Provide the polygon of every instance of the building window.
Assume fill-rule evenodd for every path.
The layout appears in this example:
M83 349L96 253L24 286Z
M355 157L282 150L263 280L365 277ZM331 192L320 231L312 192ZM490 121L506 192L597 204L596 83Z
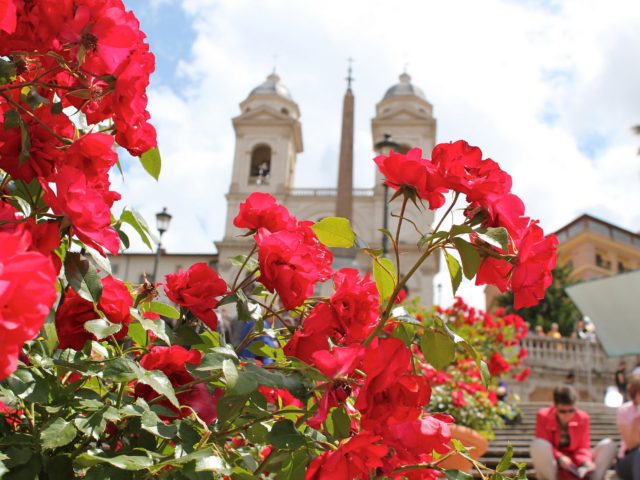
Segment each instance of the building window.
M117 275L119 274L120 266L119 264L113 264L112 263L111 268L112 275Z
M268 145L262 145L255 146L252 152L251 157L250 177L249 182L251 184L268 184L270 175L272 150Z
M595 263L598 267L606 269L611 269L611 261L606 259L606 254L602 252L597 252L595 255Z

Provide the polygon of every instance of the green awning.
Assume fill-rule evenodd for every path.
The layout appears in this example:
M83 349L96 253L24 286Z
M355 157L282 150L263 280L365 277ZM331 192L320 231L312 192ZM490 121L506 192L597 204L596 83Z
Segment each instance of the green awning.
M608 355L615 356L630 354L640 354L640 269L614 276L590 280L567 287L565 290L583 315L589 317L596 327L596 334L602 346Z

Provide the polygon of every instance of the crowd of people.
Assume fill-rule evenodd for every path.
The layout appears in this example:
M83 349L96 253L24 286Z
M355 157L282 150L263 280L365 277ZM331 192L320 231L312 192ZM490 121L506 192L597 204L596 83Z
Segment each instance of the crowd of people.
M577 321L574 329L571 333L569 337L564 337L560 331L559 324L555 322L551 324L549 329L546 333L542 325L536 325L532 332L532 335L540 337L547 337L559 339L564 338L577 339L591 341L595 341L596 339L594 326L592 322L586 323L583 319Z
M640 373L633 373L625 383L625 388L628 398L617 410L617 426L622 440L619 447L609 438L602 439L591 449L590 419L589 414L576 407L577 393L573 386L566 383L554 388L552 405L538 411L536 418L536 429L530 452L534 468L539 479L544 480L570 480L586 478L593 480L603 480L607 471L613 466L620 480L640 480Z

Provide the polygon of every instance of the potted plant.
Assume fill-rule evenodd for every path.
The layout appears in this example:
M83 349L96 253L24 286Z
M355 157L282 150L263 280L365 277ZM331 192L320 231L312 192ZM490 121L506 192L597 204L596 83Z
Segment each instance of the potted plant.
M529 369L522 366L522 361L527 355L526 349L520 345L520 341L527 333L527 328L522 318L515 314L505 314L504 309L498 309L493 315L469 306L458 296L453 305L445 309L437 307L431 311L425 311L415 303L407 309L428 325L434 326L441 322L452 332L465 340L473 349L460 348L455 360L437 369L430 364L425 367L425 373L430 380L432 388L431 401L429 407L431 411L448 413L456 420L452 428L452 437L459 439L466 447L473 447L468 453L477 459L488 449L488 441L493 438L493 428L500 427L506 422L516 422L520 415L517 405L507 398L506 384L504 380L508 377L515 381L523 381L529 376ZM471 463L459 455L450 457L443 462L444 467L465 470L471 469ZM478 356L482 358L489 374L489 381L485 383L477 360Z

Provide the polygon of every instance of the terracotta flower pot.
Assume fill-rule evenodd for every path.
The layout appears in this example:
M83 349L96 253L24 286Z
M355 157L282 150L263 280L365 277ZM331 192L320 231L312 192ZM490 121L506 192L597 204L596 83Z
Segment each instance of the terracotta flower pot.
M469 455L475 459L480 458L487 450L489 444L487 440L476 431L470 428L453 424L450 426L452 438L459 440L468 450ZM442 468L469 472L472 468L471 462L456 453L439 464Z

